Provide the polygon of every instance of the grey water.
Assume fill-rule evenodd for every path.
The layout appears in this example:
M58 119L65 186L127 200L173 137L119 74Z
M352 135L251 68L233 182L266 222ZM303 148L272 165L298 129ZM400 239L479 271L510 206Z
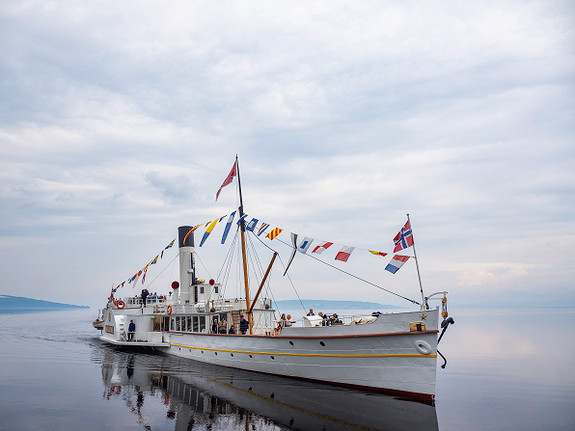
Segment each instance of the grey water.
M14 314L0 314L0 430L267 430L485 430L575 430L575 347L572 332L575 322L575 309L503 310L450 310L456 323L449 328L439 347L448 360L445 370L439 367L444 362L438 358L436 401L433 406L389 396L200 364L160 354L119 350L103 344L97 338L99 333L91 325L98 311L88 310Z

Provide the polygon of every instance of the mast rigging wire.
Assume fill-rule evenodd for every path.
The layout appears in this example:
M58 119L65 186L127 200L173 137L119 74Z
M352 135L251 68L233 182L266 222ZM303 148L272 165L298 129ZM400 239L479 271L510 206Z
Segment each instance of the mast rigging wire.
M314 259L343 273L358 280L377 288L391 294L399 297L417 305L421 305L420 303L390 290L389 290L370 281L348 272L316 257L306 253L304 255ZM257 235L256 237L264 246L273 251L275 251L261 240ZM285 242L278 238L275 238L280 242L288 247L293 248L291 245ZM283 266L283 260L282 263Z

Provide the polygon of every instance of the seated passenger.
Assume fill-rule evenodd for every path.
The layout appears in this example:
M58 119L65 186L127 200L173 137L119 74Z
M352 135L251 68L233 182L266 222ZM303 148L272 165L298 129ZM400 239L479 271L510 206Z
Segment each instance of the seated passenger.
M285 314L282 314L280 320L278 322L278 329L282 329L284 326L285 328L286 318Z
M285 326L288 327L292 326L291 315L288 314L285 322Z
M241 321L240 319L240 324L239 329L241 333L245 335L249 328L249 322L244 317L244 315L240 315Z
M227 332L227 323L225 319L223 318L222 317L219 323L219 333L222 334L226 334Z

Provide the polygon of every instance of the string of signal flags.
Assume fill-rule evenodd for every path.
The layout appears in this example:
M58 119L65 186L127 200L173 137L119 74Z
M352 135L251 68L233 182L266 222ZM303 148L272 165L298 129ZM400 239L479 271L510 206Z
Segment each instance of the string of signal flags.
M334 242L316 240L306 236L301 239L301 235L291 232L290 239L293 250L284 272L285 276L297 252L320 255L333 246ZM237 211L233 211L232 213L211 221L193 226L187 233L182 241L184 245L191 234L202 227L206 228L200 241L199 247L203 246L211 235L217 224L227 219L221 239L221 244L225 244L231 230ZM235 222L238 227L242 222L246 223L245 230L259 237L263 236L272 242L285 230L278 227L270 229L271 225L254 218L247 222L248 215L244 214ZM147 272L150 266L157 263L163 256L164 252L174 245L175 238L159 253L131 277L112 289L112 295L127 283L136 285L141 276L141 284L145 283ZM414 245L414 239L409 218L393 239L394 245L393 253L406 249ZM395 254L384 269L394 274L412 257L408 255ZM334 260L347 262L356 247L344 245L335 255ZM368 250L372 255L384 257L390 253L374 250Z
M297 252L305 254L309 251L312 254L320 255L335 244L329 241L316 241L312 238L306 236L301 239L301 235L291 232L291 244L293 249L292 254L284 272L284 276L287 271ZM259 237L263 236L272 241L284 231L282 228L276 227L269 230L271 225L254 217L247 223L248 214L244 214L235 222L239 226L242 222L246 223L245 230ZM184 239L183 243L185 243L187 236L204 225L206 228L198 247L202 247L211 234L217 224L228 217L221 240L221 244L225 244L236 215L236 210L230 214L206 223L197 225L192 227ZM393 251L395 253L414 245L414 239L409 218L404 225L393 239L395 245ZM385 269L394 274L403 266L411 256L395 254ZM347 262L356 247L344 245L336 254L334 259L343 262ZM384 257L389 253L375 250L367 250L374 255Z

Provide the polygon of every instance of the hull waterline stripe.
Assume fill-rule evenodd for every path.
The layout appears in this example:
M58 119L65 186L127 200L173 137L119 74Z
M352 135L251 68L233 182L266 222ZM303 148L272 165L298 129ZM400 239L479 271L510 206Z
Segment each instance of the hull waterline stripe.
M310 357L328 357L351 358L380 358L403 357L411 357L415 358L419 357L424 358L436 358L438 355L408 354L390 354L356 355L352 354L348 355L328 354L312 354L293 353L271 352L266 352L246 351L222 349L206 348L182 345L178 344L170 344L171 347L177 347L190 349L211 351L233 353L253 354L262 355L285 356Z

